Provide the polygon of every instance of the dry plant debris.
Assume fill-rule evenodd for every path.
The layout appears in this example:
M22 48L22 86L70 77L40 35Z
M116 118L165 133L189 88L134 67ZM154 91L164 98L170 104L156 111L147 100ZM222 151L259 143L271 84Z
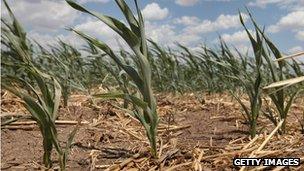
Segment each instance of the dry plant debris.
M236 130L241 130L244 126L241 122L236 126L236 122L241 120L241 114L237 112L239 107L228 95L202 95L206 99L203 105L195 98L193 94L187 94L183 96L174 96L170 94L158 94L159 113L161 118L161 122L158 129L160 137L158 142L158 159L153 159L149 153L148 142L138 121L123 111L115 108L110 103L98 102L100 109L90 110L86 106L91 105L85 95L73 95L71 102L74 106L60 109L61 116L66 116L61 118L57 121L58 126L66 129L76 122L70 119L75 117L75 115L83 115L82 124L80 131L77 135L71 151L71 156L69 163L68 168L88 168L91 170L193 170L197 171L210 170L232 170L236 169L259 170L264 170L266 166L238 168L232 166L232 158L237 157L297 157L301 158L302 165L298 167L292 167L287 169L296 170L303 170L304 144L304 138L293 124L288 125L289 129L288 134L282 135L276 134L279 127L275 128L265 119L265 125L259 127L267 126L268 128L264 129L264 133L252 139L246 134ZM2 169L15 168L43 168L40 163L35 163L33 158L22 157L22 149L20 158L12 159L12 156L17 155L15 151L8 152L8 142L14 144L14 137L8 134L15 134L16 131L22 134L33 132L37 132L37 126L27 119L22 119L2 128L2 162ZM20 112L16 98L10 95L11 103L2 103L1 107L5 112L10 111L12 114ZM215 124L218 128L215 130L211 127L204 132L199 127L204 125ZM227 127L221 129L216 123L228 122ZM38 149L27 151L30 154L36 154ZM270 169L283 170L287 168L282 167L272 168ZM78 100L82 102L77 105L73 102ZM62 130L58 134L65 134L66 131ZM203 118L208 116L207 120L197 120ZM299 106L295 105L293 108L297 110ZM7 113L0 117L8 117ZM21 128L32 126L28 129ZM193 119L198 121L195 123Z

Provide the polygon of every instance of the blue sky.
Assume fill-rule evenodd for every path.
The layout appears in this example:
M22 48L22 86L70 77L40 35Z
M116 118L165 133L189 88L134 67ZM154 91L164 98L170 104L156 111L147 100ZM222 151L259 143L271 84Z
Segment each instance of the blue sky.
M156 41L161 45L175 47L175 41L194 49L201 44L206 44L213 47L217 45L219 34L228 43L237 47L240 51L245 52L250 48L247 36L244 31L238 19L238 10L242 11L247 24L251 25L245 11L246 5L250 10L259 24L266 27L266 31L269 36L280 49L286 54L304 51L304 0L138 0L146 20L146 30L148 37ZM72 27L83 31L104 41L114 48L118 48L117 42L124 43L119 37L105 25L88 15L76 11L70 7L62 0L10 0L9 3L18 18L25 27L28 32L29 37L38 41L45 45L55 43L58 38L65 40L76 46L82 46L84 42L72 33L63 28ZM123 16L113 0L77 0L90 9L117 17L123 21ZM5 10L1 5L1 11L3 18L7 15ZM128 4L133 4L131 0L127 0Z

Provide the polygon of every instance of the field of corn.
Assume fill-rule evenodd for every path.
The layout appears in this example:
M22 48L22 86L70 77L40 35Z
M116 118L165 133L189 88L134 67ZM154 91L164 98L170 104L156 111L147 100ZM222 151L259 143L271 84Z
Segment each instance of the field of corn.
M192 50L179 43L177 49L166 48L145 36L145 21L141 13L138 1L134 1L136 9L132 11L124 0L114 0L125 17L125 22L103 14L90 11L83 6L71 0L65 0L71 8L94 17L107 25L124 39L130 50L115 51L101 40L89 36L84 32L71 28L67 31L73 32L88 43L82 49L78 49L60 39L57 44L47 48L27 38L26 32L5 1L3 3L9 14L9 18L1 19L1 157L1 170L133 170L191 170L198 171L223 170L304 170L304 62L299 59L304 53L292 54L284 56L274 43L268 38L263 29L254 19L254 15L247 11L254 29L253 33L249 30L240 12L239 19L250 40L253 53L244 54L228 45L221 39L218 50L203 46L198 50ZM235 167L231 161L236 157L270 157L274 158L295 157L300 158L301 162L300 166L288 167L269 167L265 166L247 167Z

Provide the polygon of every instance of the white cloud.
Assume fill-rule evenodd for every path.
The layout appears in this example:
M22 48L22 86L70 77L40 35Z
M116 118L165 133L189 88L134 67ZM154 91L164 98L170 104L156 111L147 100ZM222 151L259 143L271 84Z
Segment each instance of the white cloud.
M222 29L232 28L235 27L239 27L241 25L239 19L239 15L222 15L224 14L220 15L217 19L213 24L215 28L219 29L223 28ZM245 14L242 14L242 15L244 19L245 22L248 18L249 17Z
M192 6L199 2L199 0L175 0L175 3L182 6Z
M91 2L105 3L106 3L110 1L111 0L78 0L78 2L83 4Z
M29 32L27 36L28 36L29 39L36 41L41 45L45 47L49 45L54 45L57 41L55 40L59 37L55 36L53 36L46 34L40 34L36 32Z
M221 37L225 42L233 44L236 43L240 43L249 42L249 39L246 31L245 30L243 31L238 31L232 34L225 34L221 35ZM253 36L253 31L251 31L250 32Z
M304 50L301 46L295 46L291 48L288 50L288 53L293 54L300 52L303 52Z
M102 22L98 20L96 20L90 17L86 17L88 18L83 22L80 24L73 26L74 29L80 31L84 32L84 33L96 38L103 42L104 42L110 46L113 50L117 50L120 48L118 43L120 43L127 51L127 47L123 40L118 34L105 24ZM80 48L82 45L86 44L86 42L74 32L68 32L67 30L66 34L60 34L55 36L48 34L43 34L36 32L30 32L29 35L30 38L34 39L43 45L55 44L56 43L58 39L60 39L75 46Z
M294 11L289 13L285 16L280 19L275 25L271 25L268 29L268 31L274 33L282 30L289 29L295 29L304 28L304 11Z
M233 0L205 0L203 1L210 2L215 2L213 1L220 2L229 2Z
M76 18L79 18L79 15L76 10L67 5L65 1L60 1L48 0L50 1L42 0L24 0L22 1L18 0L13 0L8 2L11 8L18 19L22 24L34 30L40 30L55 31L66 27L74 22ZM3 10L3 6L1 12L5 18L7 14L6 10Z
M174 25L170 24L163 24L161 25L157 23L153 22L147 22L146 25L146 29L147 37L150 38L158 43L168 46L174 46L175 41L176 42L189 46L191 46L198 43L201 39L201 37L195 34L191 34L181 31L177 31L176 27ZM165 32L165 37L164 35Z
M211 32L233 28L237 28L241 26L241 24L239 20L239 15L227 15L221 14L215 21L205 20L198 22L198 24L194 26L187 27L185 30L189 33L204 33ZM248 17L246 14L242 14L245 23L248 19Z
M147 37L152 39L152 40L157 42L160 43L166 44L168 43L172 43L173 40L176 35L174 26L166 24L162 25L160 25L156 23L150 22L146 22L146 31ZM164 33L166 33L166 36L164 36Z
M245 30L240 31L242 30L229 34L226 33L221 35L222 40L225 40L223 41L229 45L227 46L232 46L231 51L236 55L238 55L237 52L238 51L243 54L248 53L251 55L252 55L252 48L246 31ZM219 43L219 39L215 39L211 42L215 45L216 45ZM255 31L249 30L250 34L254 37L255 37L254 32ZM236 48L237 50L237 51L235 50Z
M267 32L274 33L276 33L280 31L280 28L276 25L271 25L267 28Z
M199 23L200 21L200 19L198 17L194 16L182 16L182 17L175 19L174 22L175 24L179 24L187 26L191 25L195 25Z
M169 10L167 8L163 8L163 10L157 3L153 2L154 3L147 4L145 8L142 11L143 14L146 20L161 20L167 17L169 13Z
M275 4L280 3L283 1L281 0L257 0L253 2L249 2L248 5L251 6L255 6L259 7L264 8L268 5L271 4Z
M53 45L57 44L59 39L67 43L68 43L73 46L79 48L84 44L85 44L85 41L80 38L75 34L74 34L71 32L66 35L61 34L57 35L53 35L40 33L36 32L28 32L28 36L31 40L35 40L36 41L40 44L45 47L48 47L49 45Z
M254 6L262 8L264 8L269 5L275 5L283 9L292 10L292 11L299 10L303 10L304 8L304 1L302 0L256 0L253 2L249 2L248 5L250 6Z
M192 6L200 2L200 1L211 2L229 2L233 0L175 0L175 3L181 6Z
M174 46L175 41L188 46L193 45L197 43L201 40L201 37L195 34L190 34L182 31L178 31L175 25L167 23L168 24L160 24L159 22L151 21L146 21L145 25L146 33L147 37L158 43L162 45L169 46ZM119 36L118 34L111 30L108 26L101 22L90 19L87 19L84 23L77 25L74 27L76 30L80 30L87 34L91 35L95 37L106 43L115 50L119 49L117 42L121 43L125 49L127 47L124 42ZM165 37L164 35L165 32Z
M295 35L296 39L304 41L304 11L296 11L288 13L286 16L284 16L275 24L268 27L267 31L271 33L275 33L279 32L283 30L289 30L295 33Z
M189 47L198 43L201 39L201 37L195 34L191 34L184 32L178 30L175 25L169 24L161 24L157 22L153 21L146 21L145 26L147 37L158 43L162 45L169 46L174 46L176 41ZM85 33L93 36L106 43L115 50L119 50L118 42L125 48L127 48L125 41L120 38L118 34L111 30L108 26L103 23L89 18L83 23L75 26L74 29L82 31ZM39 37L39 39L46 40L49 38ZM63 40L69 40L67 38ZM164 35L165 32L165 37Z
M233 46L238 50L236 51L240 52L242 54L247 54L252 56L253 54L252 47L250 45L246 44L237 44ZM232 52L236 53L234 54L237 55L235 49L232 49Z
M204 33L233 28L237 28L241 26L238 15L226 15L222 14L213 21L211 20L201 20L194 16L183 16L179 18L173 19L173 23L161 24L154 22L146 22L146 32L148 37L159 43L169 46L173 46L175 42L177 42L190 47L194 47L203 40L201 34ZM242 32L241 39L245 39L246 36ZM248 16L243 14L245 22L248 18ZM178 28L178 24L184 26L184 29ZM231 36L236 39L238 32ZM231 40L233 38L229 38L228 33L224 37ZM165 37L164 35L165 32Z
M94 19L89 18L84 22L82 23L75 26L74 25L75 30L79 30L84 32L85 33L90 34L95 36L99 36L104 38L107 39L111 39L118 35L112 30L112 29L102 22L98 20L94 20Z
M124 48L128 49L128 47L123 39L114 31L108 26L102 22L98 20L95 20L91 18L86 18L88 19L84 22L75 26L74 25L75 30L78 30L83 32L94 37L95 37L109 45L112 49L117 50L120 48L120 44Z
M299 40L304 41L304 30L300 31L299 30L296 34L296 38Z

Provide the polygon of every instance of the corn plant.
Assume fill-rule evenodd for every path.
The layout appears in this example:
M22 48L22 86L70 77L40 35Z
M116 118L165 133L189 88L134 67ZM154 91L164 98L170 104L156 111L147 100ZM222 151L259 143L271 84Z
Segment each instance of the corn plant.
M114 93L96 95L96 97L107 98L122 98L130 101L133 105L132 113L140 122L144 127L151 146L153 156L156 157L157 150L156 149L156 138L158 121L159 121L156 111L156 102L152 91L151 76L151 68L147 58L148 54L148 51L144 27L144 21L136 0L135 0L135 4L138 17L136 18L133 13L124 0L117 0L115 1L123 13L130 27L130 28L120 21L112 17L88 10L84 7L71 0L66 0L70 6L79 11L92 15L107 25L122 37L127 43L135 55L137 61L136 70L135 68L125 64L118 56L108 45L77 30L73 30L74 32L87 41L105 52L108 56L114 60L117 65L123 69L135 84L138 90L136 94Z
M177 46L181 49L180 54L180 58L181 58L185 61L186 61L187 66L184 66L183 64L183 75L184 79L186 82L187 86L184 87L185 89L189 91L193 91L197 90L199 84L200 85L201 85L205 79L202 75L203 72L200 72L201 70L200 66L198 62L197 56L188 48L187 47L180 44L177 44Z
M111 63L111 62L103 60L99 57L98 56L95 60L96 64L100 66L101 67L105 68L105 69L114 79L118 85L118 89L122 91L125 94L130 94L129 88L127 87L130 87L130 84L125 72L120 67L114 66L116 65ZM124 100L124 104L123 107L126 108L128 107L128 101L126 100ZM117 74L118 73L120 74Z
M63 104L65 108L68 103L69 96L73 90L78 90L85 91L89 87L91 74L89 72L89 63L85 61L80 52L74 47L69 44L59 40L57 44L50 46L51 51L48 55L44 55L43 58L50 59L53 65L53 69L51 70L44 69L51 74L56 76L60 80L60 84L62 88L63 100Z
M285 80L288 75L285 73L287 65L285 61L280 60L277 64L273 61L273 57L276 59L280 59L283 57L281 53L277 47L274 44L265 34L259 27L255 21L254 20L251 14L249 12L249 15L254 25L256 31L260 33L262 37L262 38L266 43L266 47L263 47L261 50L262 55L266 62L268 68L269 74L268 78L270 78L271 82L281 82ZM280 133L285 133L286 129L286 123L288 114L291 106L298 93L302 90L301 89L289 90L279 87L274 86L274 91L268 93L269 96L274 104L278 114L279 118L279 120L284 120L284 121L281 127ZM279 122L275 121L274 124L279 123Z
M1 29L2 33L1 38L5 45L0 48L3 52L2 58L6 59L5 61L11 61L7 59L14 59L14 67L18 70L22 70L24 78L14 75L8 74L2 76L1 86L21 99L23 105L28 111L37 123L41 132L43 139L43 150L44 148L43 161L45 167L50 168L52 167L52 163L51 156L53 147L55 147L59 157L60 166L61 170L65 170L67 158L72 141L76 132L76 128L70 135L66 147L62 148L59 143L55 122L56 119L61 96L61 87L57 80L52 76L42 72L34 65L33 60L32 51L30 47L30 44L23 29L13 14L6 1L3 2L6 7L12 20L13 20L12 24L2 19L3 26Z
M25 80L18 78L3 78L1 84L3 88L9 91L18 97L23 101L23 106L29 111L33 118L37 123L40 129L43 139L43 150L44 148L43 161L45 167L50 168L52 167L52 161L51 156L53 147L55 147L59 157L60 166L61 170L65 170L66 166L67 156L69 152L73 138L76 132L76 128L69 136L69 139L65 148L62 148L59 143L55 122L60 101L61 93L61 88L59 84L55 78L41 72L34 67L29 67L29 65L26 69L29 76L33 78L39 88L35 88L29 83ZM35 97L29 94L24 92L24 89L32 93ZM52 80L54 83L49 83L44 80ZM22 88L19 87L22 86Z
M286 112L287 112L288 112L291 105L296 95L300 93L300 92L304 90L304 75L303 70L300 65L297 61L293 59L293 63L289 64L297 77L284 80L282 80L272 83L267 86L263 87L265 88L263 89L267 91L275 89L270 93L275 93L282 90L287 88L288 87L293 86L293 88L288 88L295 92L290 97L285 108ZM268 109L269 113L265 113L266 117L270 118L271 121L276 125L278 121L277 120L275 114L274 114ZM299 118L295 115L296 116L301 128L301 133L304 133L304 111L303 114L301 118ZM281 61L281 59L284 60L289 58L277 58L276 61ZM283 128L281 133L284 133L286 124L284 122L284 128ZM274 96L270 94L272 100L276 100ZM285 118L287 117L287 113L285 114ZM282 111L283 115L284 117L284 113Z
M283 80L269 84L269 85L264 87L264 89L271 89L280 87L281 89L289 87L297 84L301 84L302 82L302 85L298 85L300 86L297 88L304 89L303 82L304 84L304 73L303 66L302 68L300 62L293 59L293 61L290 65L293 71L292 72L296 74L291 75L294 77L289 79Z
M255 26L256 37L255 38L253 37L244 23L244 22L240 13L240 20L243 26L246 31L251 43L253 50L255 58L255 65L254 72L256 75L255 81L251 81L251 85L248 86L251 87L247 90L251 92L249 93L248 93L250 101L251 109L251 114L253 118L254 119L248 122L252 122L250 126L255 127L257 119L259 115L261 109L262 103L261 97L262 91L262 85L263 77L266 76L262 74L263 58L264 57L265 59L265 55L264 42L265 40L268 45L269 41L265 39L264 32L259 29L249 11L247 12L250 16L252 22ZM252 132L250 137L254 137L254 132Z
M216 72L216 65L211 61L212 55L212 50L209 49L205 46L200 48L203 48L198 53L199 60L199 64L201 69L200 74L201 72L204 78L204 85L209 94L212 92L216 92L219 91L224 90L224 88L221 81L218 78Z
M113 64L109 61L104 59L107 55L106 54L102 52L93 45L89 43L82 49L88 54L86 58L88 62L88 76L89 82L87 87L93 88L97 86L103 86L101 87L108 89L106 90L110 90L110 87L114 86L113 80L111 76L110 78L111 72L115 73L118 71L117 67L112 68ZM106 67L103 66L106 66L112 69L112 72L108 71Z
M262 92L262 68L262 49L264 44L258 31L256 31L255 38L249 31L247 27L244 23L243 18L241 14L239 14L240 20L250 40L253 49L254 55L254 65L248 68L246 58L241 56L241 60L238 60L228 47L222 40L221 45L221 57L216 57L218 55L214 54L216 60L211 60L218 66L216 67L220 69L219 73L219 77L224 76L223 79L236 80L240 86L241 90L245 92L249 99L249 106L246 105L236 93L235 91L230 90L230 91L234 98L238 101L242 108L244 112L243 116L245 120L249 125L249 133L252 138L256 136L257 128L257 122L262 104L262 100L261 96Z
M181 88L179 83L179 79L178 66L178 60L176 59L174 54L171 54L164 49L155 42L151 40L148 41L152 44L151 53L149 59L152 66L152 68L155 72L155 77L154 81L155 87L156 87L161 91L168 91L172 90L175 94L177 92L182 93ZM166 73L168 74L163 74Z

